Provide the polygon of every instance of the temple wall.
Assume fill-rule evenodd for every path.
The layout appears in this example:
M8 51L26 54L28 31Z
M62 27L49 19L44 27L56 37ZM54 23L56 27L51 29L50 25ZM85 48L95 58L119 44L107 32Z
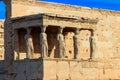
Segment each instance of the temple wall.
M76 16L84 17L99 18L105 18L106 15L111 15L116 16L114 15L118 16L120 15L119 12L111 11L97 9L93 9L84 7L75 6L60 4L56 3L46 2L38 1L38 2L23 0L12 0L12 4L11 17L15 17L27 15L31 15L41 13L53 13L64 16L69 16L78 17Z
M14 72L16 76L13 78L16 80L34 80L115 80L120 79L120 64L116 63L120 60L116 60L112 61L113 60L107 61L92 62L84 61L75 60L71 60L61 59L63 60L57 59L47 59L41 60L43 59L39 59L35 60L30 60L16 61L14 64Z
M4 21L2 20L0 20L0 60L3 60L4 58Z

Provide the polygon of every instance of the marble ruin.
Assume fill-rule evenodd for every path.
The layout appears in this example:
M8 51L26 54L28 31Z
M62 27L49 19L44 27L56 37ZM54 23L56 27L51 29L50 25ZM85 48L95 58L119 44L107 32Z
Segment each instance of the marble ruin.
M63 29L61 28L59 28L58 35L57 34L58 47L58 54L60 58L65 58L65 42L63 34L62 35Z
M80 52L80 44L79 33L79 29L77 29L76 28L75 33L73 37L74 43L74 58L77 59Z
M27 33L25 36L26 49L26 58L33 59L34 50L33 46L32 35L30 35L31 31L31 30L32 29L28 28L26 29Z
M109 80L120 79L120 42L119 44L120 38L120 12L104 10L87 8L83 7L67 5L62 4L45 2L41 1L33 0L3 0L6 5L6 19L4 23L4 27L1 26L1 36L2 41L4 37L4 44L3 46L3 41L0 42L2 50L0 51L4 51L4 64L2 68L0 66L1 71L0 72L0 79L7 80ZM3 57L3 52L0 53L0 58ZM4 35L3 32L3 27L4 29ZM1 21L0 24L1 25ZM4 50L3 47L4 46Z
M46 26L45 26L41 28L40 41L40 47L41 47L40 51L42 56L40 57L44 58L47 58L48 56L48 48L47 35L45 32L46 30Z

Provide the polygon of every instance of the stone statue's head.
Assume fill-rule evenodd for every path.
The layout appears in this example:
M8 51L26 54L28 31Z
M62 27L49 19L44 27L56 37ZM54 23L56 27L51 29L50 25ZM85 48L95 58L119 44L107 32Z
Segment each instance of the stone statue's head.
M77 27L75 30L75 34L79 34L79 29Z
M45 32L46 30L46 26L42 27L41 28L41 32Z
M33 28L26 28L27 32L27 34L30 34L32 29Z
M63 28L59 27L59 28L58 32L61 33L63 32Z

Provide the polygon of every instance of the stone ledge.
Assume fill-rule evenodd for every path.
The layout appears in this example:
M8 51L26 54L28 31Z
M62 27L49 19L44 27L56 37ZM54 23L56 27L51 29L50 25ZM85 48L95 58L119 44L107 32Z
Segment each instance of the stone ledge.
M90 60L92 61L86 60L82 60L68 59L58 59L60 58L52 59L48 58L44 59L40 58L41 59L28 59L20 60L16 60L15 63L20 63L33 62L39 62L39 61L43 63L46 62L51 61L55 61L56 63L61 62L66 62L70 64L71 63L75 63L73 62L81 64L81 67L84 68L91 68L104 69L120 69L120 64L117 63L120 62L120 60L114 60L114 62L111 61L113 60L101 61L94 61Z
M109 62L113 61L112 62L120 61L120 58L115 59L117 58L104 59L90 59L92 60L88 59L74 59L62 58L63 59L59 58L45 58L31 59L26 59L26 58L22 60L14 60L19 62L20 61L37 61L41 60L52 61L72 61L85 62L106 62L104 63Z
M77 62L77 60L73 60L67 59L69 60L63 59L38 59L30 60L26 59L27 61L26 63L23 59L24 63L15 63L14 66L14 71L17 72L18 75L17 76L25 73L23 72L26 71L27 71L27 75L29 75L29 74L35 78L39 77L41 75L43 79L44 80L48 80L50 79L57 80L57 77L60 80L70 79L73 80L103 80L114 79L119 80L119 75L120 65L114 65L114 63L108 63L96 62L80 61ZM118 74L115 74L116 72ZM112 74L113 72L114 74ZM30 78L32 78L31 76Z

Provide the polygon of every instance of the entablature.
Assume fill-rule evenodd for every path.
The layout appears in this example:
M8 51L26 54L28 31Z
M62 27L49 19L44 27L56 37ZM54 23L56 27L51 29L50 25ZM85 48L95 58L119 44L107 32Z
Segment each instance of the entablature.
M81 17L74 16L66 17L62 15L50 14L47 13L43 14L39 14L26 16L14 18L11 18L11 20L13 28L23 28L37 26L45 25L56 26L66 27L70 27L77 28L75 27L80 28L88 28L93 29L95 28L97 23L98 23L99 19L95 18L97 19L93 19ZM88 26L83 26L83 25L87 25ZM82 27L81 25L82 23Z

